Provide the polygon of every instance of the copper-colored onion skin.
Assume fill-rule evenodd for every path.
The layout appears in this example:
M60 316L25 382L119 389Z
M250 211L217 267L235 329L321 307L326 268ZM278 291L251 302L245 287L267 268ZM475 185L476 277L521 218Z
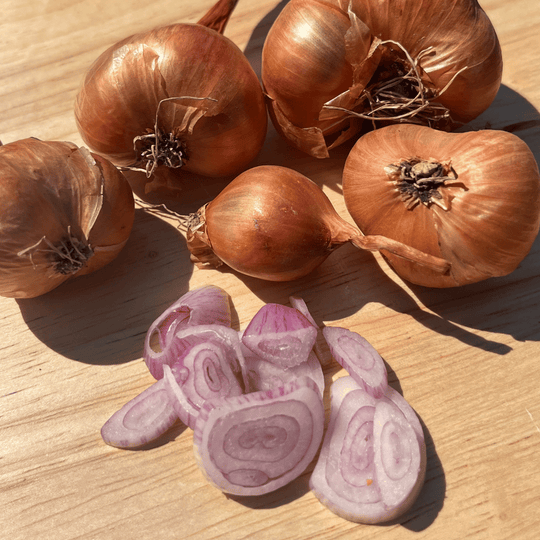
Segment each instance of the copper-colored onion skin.
M135 165L134 138L154 131L158 104L164 99L172 97L212 98L201 100L186 99L163 103L160 108L158 126L164 132L173 134L185 143L186 160L181 170L212 177L236 174L245 168L260 150L266 135L267 115L261 86L255 73L242 51L230 40L211 28L196 24L175 24L128 37L103 52L91 67L86 75L75 102L75 113L77 125L84 141L92 150L104 156L117 165L126 167Z
M424 58L421 65L437 89L443 89L461 68L467 67L452 83L438 100L450 110L454 121L466 123L475 118L487 109L494 99L500 86L502 75L502 53L496 32L489 18L476 0L438 0L435 8L431 0L381 0L374 2L367 0L352 0L352 8L358 17L367 24L373 35L383 40L392 40L400 42L414 59L426 47L433 47L435 53ZM346 10L350 0L336 0Z
M452 120L441 126L449 130L476 117L488 108L498 92L502 75L502 55L497 35L491 22L476 0L440 0L435 9L431 0L352 0L291 0L282 11L269 32L263 48L262 65L262 82L267 93L270 115L277 131L294 146L317 158L328 157L328 150L341 142L328 140L328 124L319 114L323 105L346 91L358 97L373 74L375 57L364 64L372 40L392 40L400 43L414 58L430 46L434 52L421 58L420 65L424 71L423 82L439 92L444 91L437 102L448 108ZM348 129L357 133L361 128L358 121ZM317 131L326 138L326 143L316 136ZM464 67L467 68L452 81L453 77ZM343 124L336 126L343 130Z
M441 288L464 285L512 273L529 252L540 228L540 176L534 156L526 143L512 133L492 130L458 133L447 133L416 125L393 125L368 133L358 140L347 158L343 174L344 197L349 212L364 234L381 234L400 241L425 252L448 260L452 266L449 276L437 274L428 269L383 252L396 272L407 281L424 286ZM433 203L428 206L420 204L408 210L395 185L384 171L385 166L414 157L450 163L457 174L457 181L440 189L447 211Z
M92 272L106 265L116 257L129 238L134 218L134 205L132 191L124 176L107 160L69 142L43 141L36 139L23 139L0 147L0 296L29 298L41 295L55 288L71 277ZM84 245L89 245L93 252L83 266L74 273L60 273L53 268L51 249L45 240L56 246L70 235Z
M352 80L352 68L345 58L345 35L350 26L350 21L347 13L327 3L304 0L291 0L285 7L270 30L264 46L262 70L262 77L265 90L281 108L286 116L298 127L307 128L317 125L319 113L324 103L349 88ZM273 105L269 109L273 114ZM294 36L300 36L295 41Z
M318 185L300 173L288 168L268 165L251 168L238 176L206 207L205 216L206 237L213 252L222 262L242 274L272 281L289 281L305 276L317 267L337 248L359 233L357 229L338 216L330 201Z

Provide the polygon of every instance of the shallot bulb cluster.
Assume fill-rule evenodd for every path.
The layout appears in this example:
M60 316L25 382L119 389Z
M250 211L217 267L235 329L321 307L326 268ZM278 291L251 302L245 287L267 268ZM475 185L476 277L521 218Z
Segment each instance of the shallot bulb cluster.
M198 24L175 24L128 37L103 52L90 68L76 97L75 115L80 134L89 148L111 160L116 165L130 169L128 177L135 191L142 194L159 188L168 193L178 190L183 171L209 177L228 176L242 171L258 153L266 136L267 114L261 86L257 76L242 51L221 33L237 1L220 0Z
M364 120L376 125L404 121L448 129L471 120L488 108L498 91L502 73L502 55L497 35L489 19L476 0L440 0L435 8L430 0L416 0L291 0L280 13L265 41L262 62L262 82L267 95L271 118L277 130L294 146L317 158L329 157L328 151L358 133Z
M348 211L361 230L367 235L378 234L387 236L451 263L450 273L443 275L388 253L382 252L398 274L412 283L432 287L454 287L508 274L514 271L529 252L540 230L540 175L534 155L526 143L518 137L505 131L485 130L474 132L446 133L423 126L394 124L366 134L357 141L347 158L343 173L343 192Z
M32 137L0 146L0 295L5 297L30 298L45 294L70 278L94 272L112 261L125 245L130 235L134 218L134 201L130 186L122 174L107 160L69 142L42 141Z
M388 386L386 367L382 358L364 338L344 328L324 327L322 333L335 359L351 374L332 384L332 415L328 433L324 435L324 403L325 380L315 346L319 330L302 299L291 297L292 308L279 304L265 304L254 316L243 332L234 331L230 325L230 297L219 287L205 286L188 292L170 307L151 325L146 338L144 356L148 366L157 381L111 416L101 429L102 437L107 444L122 448L139 447L158 438L179 419L193 429L194 457L209 482L226 493L242 496L264 495L290 483L303 473L322 447L310 484L317 497L333 512L350 520L371 523L386 521L404 513L415 500L423 484L426 461L423 433L415 413L402 396Z

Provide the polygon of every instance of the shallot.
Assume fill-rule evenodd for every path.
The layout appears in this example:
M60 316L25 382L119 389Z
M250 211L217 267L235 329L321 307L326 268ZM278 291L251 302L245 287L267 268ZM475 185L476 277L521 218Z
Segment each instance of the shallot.
M131 232L135 213L133 194L124 176L107 160L69 142L49 141L28 138L0 146L0 296L19 298L32 298L50 291L69 279L96 271L112 261L126 244Z
M274 363L284 368L289 368L306 361L315 343L317 336L317 328L303 315L296 309L279 304L270 303L263 306L252 319L242 335L242 343L250 350L269 362Z
M172 364L164 364L163 369L169 385L169 396L180 419L187 425L192 428L202 406L208 399L241 395L245 392L244 375L244 364L237 332L231 329L230 335L234 336L235 342L231 343L230 336L223 337L221 331L224 327L215 324L215 328L211 326L198 326L186 329L178 333L176 339L183 343L178 355Z
M202 207L189 218L187 239L192 261L202 268L217 268L224 264L243 274L271 281L289 281L305 276L315 269L335 250L349 241L357 248L370 251L387 250L402 258L427 266L437 273L447 274L450 265L443 259L427 255L402 243L393 241L383 236L365 236L361 231L339 216L328 197L318 185L305 176L290 168L278 166L258 166L243 172L227 185L217 197Z
M355 332L343 328L326 326L321 330L335 360L343 367L364 390L375 398L381 397L388 387L386 367L383 360L379 354L367 340Z
M245 55L232 41L221 33L236 4L235 0L219 0L197 24L180 23L161 27L127 37L104 51L89 68L75 102L75 118L82 138L92 150L107 157L117 165L130 169L129 179L135 191L143 196L149 191L159 189L169 195L179 190L184 170L205 177L233 175L243 170L258 153L266 137L267 115L261 84Z
M149 370L156 379L160 379L163 375L162 366L165 362L170 365L174 361L176 351L173 337L176 331L186 326L214 324L219 324L227 327L231 327L231 314L230 297L224 290L217 286L209 285L194 289L183 295L160 315L151 325L145 337L144 350L143 356Z
M287 484L303 473L318 451L322 439L324 427L324 406L318 387L309 377L301 377L272 390L255 392L241 396L207 401L201 410L194 432L194 446L197 462L208 480L224 492L240 496L260 495L273 491Z
M169 397L166 380L162 378L127 403L110 417L101 429L101 436L106 444L120 448L133 448L142 446L158 438L169 430L177 420L178 416Z
M431 287L457 287L513 272L528 254L540 230L540 174L534 154L524 141L512 133L496 130L482 130L473 132L445 133L425 126L393 125L368 133L359 139L347 157L343 172L343 194L348 211L361 230L368 235L376 234L385 235L437 257L443 258L451 263L450 272L445 275L382 251L394 270L403 278L415 284Z
M393 520L406 512L415 501L424 483L426 464L426 453L424 437L421 425L415 413L401 395L389 386L381 398L377 399L369 394L349 376L336 380L331 387L331 417L318 460L310 480L310 487L319 500L334 513L348 520L363 523L380 523Z
M311 155L320 158L329 157L329 150L360 132L364 120L373 125L404 122L413 122L448 130L471 120L487 109L497 94L502 77L502 56L499 41L491 21L476 0L439 0L435 9L432 0L292 0L285 5L269 32L264 44L262 58L262 80L267 96L270 115L277 130L289 143Z
M260 309L242 333L231 328L228 295L217 287L202 287L184 295L158 318L148 332L159 345L168 351L165 360L154 357L151 367L159 366L161 376L155 383L125 405L106 422L101 433L106 444L123 448L142 446L162 435L179 419L192 429L195 460L208 481L225 493L240 496L264 495L286 485L305 472L323 444L310 480L310 487L321 502L336 514L354 522L378 523L394 519L410 509L423 484L426 466L426 451L422 427L414 411L403 397L388 385L385 365L379 354L358 334L339 327L324 327L322 332L334 357L351 375L342 377L331 385L331 420L324 438L325 411L323 402L325 380L321 365L313 350L318 328L302 298L290 297L294 308L269 303Z

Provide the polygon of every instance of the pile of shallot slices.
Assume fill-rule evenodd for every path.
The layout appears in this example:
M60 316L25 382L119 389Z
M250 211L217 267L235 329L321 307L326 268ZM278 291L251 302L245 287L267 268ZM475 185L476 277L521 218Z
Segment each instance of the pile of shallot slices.
M150 327L145 340L144 359L156 382L116 412L103 426L101 434L107 444L121 448L132 448L145 445L161 436L179 420L193 430L194 451L197 462L208 480L223 492L239 496L257 496L273 491L291 482L304 472L319 453L309 485L321 503L343 518L360 523L379 523L393 520L408 510L421 490L426 471L426 452L423 431L415 412L401 395L388 385L386 365L375 349L358 334L343 328L325 326L321 331L334 359L350 374L336 380L330 386L331 412L330 421L325 434L325 413L323 401L325 381L321 365L315 351L319 329L301 298L291 297L291 307L278 304L265 304L241 333L231 327L231 299L225 291L215 286L204 286L187 293L165 311Z

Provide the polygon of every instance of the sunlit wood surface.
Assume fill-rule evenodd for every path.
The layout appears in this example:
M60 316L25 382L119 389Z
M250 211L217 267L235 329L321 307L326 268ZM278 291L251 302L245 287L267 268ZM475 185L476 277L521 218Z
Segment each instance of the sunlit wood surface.
M102 271L73 281L40 298L22 301L0 298L0 537L15 540L245 540L430 539L537 539L540 526L540 239L513 275L454 290L429 290L405 285L379 257L345 245L332 255L318 270L302 281L280 284L263 282L231 273L195 269L189 261L185 240L174 219L152 215L138 208L132 236L118 259ZM242 329L265 301L286 303L291 293L304 298L318 323L345 326L362 334L379 350L391 368L390 380L416 410L423 423L429 450L426 484L416 504L400 524L379 527L353 524L331 514L308 490L309 471L291 485L275 493L249 502L227 498L205 481L192 456L192 433L178 425L160 443L141 451L117 450L102 443L99 429L115 410L154 382L142 360L143 337L150 323L183 292L202 284L216 284L227 290L234 300L236 327ZM129 34L176 21L197 22L214 0L55 0L4 0L0 25L0 139L5 143L29 136L81 143L71 108L84 72L103 49ZM540 57L538 50L540 11L532 0L484 0L482 4L499 34L505 62L503 84L493 106L470 126L511 130L529 144L540 159ZM265 147L254 164L281 164L297 169L321 185L341 215L350 220L342 200L340 176L347 148L337 150L328 161L313 160L288 148L270 127ZM258 73L263 40L282 4L274 0L241 0L225 32L245 53ZM191 212L219 191L220 183L212 182L182 203L182 211ZM343 375L322 344L327 381Z

